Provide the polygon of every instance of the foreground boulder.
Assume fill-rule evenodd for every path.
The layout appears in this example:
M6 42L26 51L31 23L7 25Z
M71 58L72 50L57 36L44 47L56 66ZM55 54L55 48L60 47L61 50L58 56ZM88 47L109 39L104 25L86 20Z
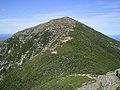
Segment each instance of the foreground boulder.
M96 78L96 82L94 83L90 83L90 82L86 84L85 84L80 88L76 90L120 90L119 87L120 89L120 69L118 69L113 72L109 72L105 75L100 75Z

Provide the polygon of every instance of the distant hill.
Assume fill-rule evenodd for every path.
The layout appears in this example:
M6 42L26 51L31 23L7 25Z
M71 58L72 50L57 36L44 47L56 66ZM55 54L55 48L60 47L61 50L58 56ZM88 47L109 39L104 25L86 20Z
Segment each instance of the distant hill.
M13 35L11 34L0 34L0 41L6 40L6 39L11 37Z
M120 43L117 41L113 39L108 37L101 33L96 31L88 26L71 18L67 17L62 17L64 18L55 19L43 24L40 24L34 27L28 28L15 34L10 38L6 40L1 43L0 54L0 90L75 90L85 83L90 81L92 82L89 83L97 81L92 79L89 75L95 76L107 73L107 72L112 71L118 68L120 68ZM105 87L102 86L104 85L108 85L103 82L100 82L99 87L98 85L97 90L109 90L107 89L100 89ZM109 79L105 81L111 81L113 80L109 78ZM90 90L94 90L96 89L92 89ZM113 85L112 83L111 86ZM91 89L86 89L89 90Z
M116 40L119 41L120 41L120 35L113 35L109 36Z

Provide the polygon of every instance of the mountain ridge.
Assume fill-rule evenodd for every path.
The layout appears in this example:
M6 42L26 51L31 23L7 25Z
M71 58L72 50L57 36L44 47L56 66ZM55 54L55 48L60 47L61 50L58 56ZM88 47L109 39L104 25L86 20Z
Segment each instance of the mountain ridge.
M64 18L55 19L50 21L47 23L38 25L34 27L19 32L15 34L10 38L4 41L0 49L0 68L2 80L0 82L0 89L5 90L11 90L15 89L20 90L31 90L29 89L36 90L74 90L80 87L82 83L83 83L87 82L92 80L91 79L83 76L83 77L79 76L67 77L76 74L86 74L97 75L104 74L109 71L112 71L118 68L119 68L120 62L120 43L98 32L82 23L68 17L64 17ZM56 83L59 82L61 83Z

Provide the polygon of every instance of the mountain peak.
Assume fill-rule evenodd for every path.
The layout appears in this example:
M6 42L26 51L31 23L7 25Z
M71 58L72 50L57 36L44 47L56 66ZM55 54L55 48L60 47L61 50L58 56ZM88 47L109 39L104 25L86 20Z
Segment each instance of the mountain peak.
M51 20L43 25L45 25L45 27L49 27L49 28L51 27L54 28L52 27L56 28L60 28L64 27L62 28L67 27L74 27L75 25L78 21L75 20L69 17L64 17L60 18Z
M70 17L66 17L68 16L64 17L63 17L51 20L49 22L53 21L55 22L59 21L58 22L62 21L60 22L77 22L77 21Z
M57 19L66 20L71 20L74 21L72 20L76 21L72 18L67 16L63 17Z
M60 17L62 18L53 19L45 23L37 25L38 26L31 27L26 29L22 31L20 31L14 35L17 35L22 33L26 34L25 33L32 32L36 31L34 32L40 32L38 31L42 29L47 30L52 30L61 29L61 30L65 28L71 28L75 27L75 26L78 21L75 20L69 17ZM37 29L36 30L36 28L37 28Z

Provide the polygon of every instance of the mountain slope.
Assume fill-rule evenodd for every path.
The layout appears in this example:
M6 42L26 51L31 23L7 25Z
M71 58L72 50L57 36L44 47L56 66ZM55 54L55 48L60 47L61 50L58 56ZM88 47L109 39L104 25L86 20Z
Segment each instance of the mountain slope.
M41 24L35 27L32 27L27 29L23 31L21 31L15 34L10 38L3 42L1 48L0 53L1 51L0 57L1 63L2 63L0 68L9 69L7 68L13 67L19 65L20 65L25 61L29 59L33 56L42 51L45 51L49 46L50 42L54 42L57 38L61 36L63 37L64 34L62 33L66 33L71 29L69 28L73 28L74 23L75 25L75 20L71 19L69 20L68 18L65 18L61 19L57 19L53 21L52 19L51 21L44 24Z
M33 27L17 33L17 34L13 35L13 37L5 41L1 49L1 74L0 89L5 90L11 90L15 89L20 90L57 90L73 90L79 88L82 83L90 81L91 79L87 77L83 76L74 77L74 76L69 78L69 75L80 74L90 74L97 75L106 73L106 72L114 70L120 66L120 43L104 35L85 25L68 17L63 17L65 18L56 19L44 24L41 24L35 27Z

